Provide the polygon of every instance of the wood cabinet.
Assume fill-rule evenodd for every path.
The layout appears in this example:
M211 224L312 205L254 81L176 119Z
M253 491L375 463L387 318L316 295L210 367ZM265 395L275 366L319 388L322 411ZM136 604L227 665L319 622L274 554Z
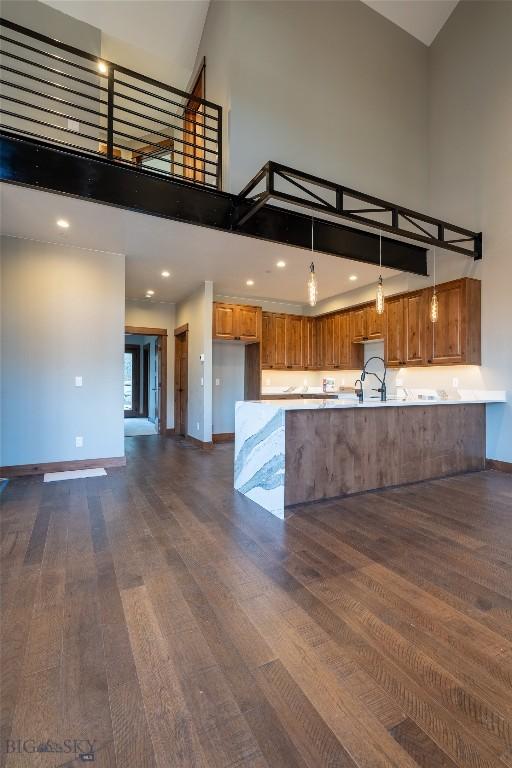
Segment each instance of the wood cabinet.
M374 302L370 305L365 307L365 315L364 319L365 323L365 332L368 340L382 339L384 335L384 326L385 318L384 314L379 315L376 311Z
M355 344L370 340L382 339L384 334L384 324L385 320L384 315L378 315L375 309L375 305L372 301L372 304L366 305L350 311L352 340Z
M404 363L404 298L401 296L386 298L385 307L384 356L387 367L401 367Z
M303 369L319 369L322 353L322 337L321 318L311 317L303 317Z
M256 306L230 304L219 302L215 302L213 306L213 338L216 340L237 340L249 343L253 343L259 341L261 337L261 308Z
M248 344L261 340L260 360L262 368L284 370L358 370L363 366L364 341L383 338L386 366L393 367L431 365L480 364L480 281L463 278L438 285L439 319L435 325L430 322L429 312L432 289L425 289L386 298L384 316L376 315L374 302L322 316L314 317L265 312L256 307L215 302L213 324L214 339L238 339Z
M405 295L403 299L404 322L403 345L403 360L402 364L408 366L418 366L425 365L427 361L427 335L429 330L427 292L422 290Z
M350 311L350 323L351 341L354 343L360 343L364 341L366 333L365 308L361 307Z
M464 364L481 364L481 328L480 324L481 310L481 283L476 279L464 278L438 285L437 292L439 309L438 320L435 324L431 324L432 330L427 343L427 364L443 365ZM432 289L427 289L426 294L427 299L426 304L428 309L432 295Z
M335 367L340 369L357 370L361 369L363 365L364 351L363 345L351 342L351 312L341 312L336 315L335 322Z
M303 369L304 365L303 350L303 341L304 325L302 316L263 312L262 320L262 350L261 357L262 367L268 369L274 368L279 369Z
M480 281L464 278L439 285L437 289L439 308L439 317L436 323L430 322L430 303L433 289L426 289L386 299L385 326L385 360L388 367L434 365L481 364L480 317L481 313L480 298Z

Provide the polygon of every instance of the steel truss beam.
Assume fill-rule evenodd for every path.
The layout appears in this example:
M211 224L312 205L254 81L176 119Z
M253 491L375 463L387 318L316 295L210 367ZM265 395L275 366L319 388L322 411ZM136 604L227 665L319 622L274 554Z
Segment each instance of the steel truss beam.
M385 231L399 236L460 253L478 260L482 258L482 233L471 231L430 216L422 214L407 208L271 161L269 161L239 194L240 203L235 214L235 225L240 228L272 199L304 208L340 217L355 223ZM284 182L302 194L292 194L277 188L279 182ZM263 181L264 190L250 196ZM370 217L366 214L384 215L382 220ZM353 207L362 203L364 207ZM408 224L412 229L405 228Z

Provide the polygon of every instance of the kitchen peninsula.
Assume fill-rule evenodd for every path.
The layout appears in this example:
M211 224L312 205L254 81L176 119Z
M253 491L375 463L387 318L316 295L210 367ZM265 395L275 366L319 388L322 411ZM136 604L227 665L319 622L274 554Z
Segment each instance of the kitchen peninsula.
M235 488L276 516L284 519L286 508L298 504L465 472L485 469L485 404L505 402L505 392L478 392L470 399L425 401L411 400L381 402L377 400L368 400L361 403L339 400L304 400L241 401L235 404Z

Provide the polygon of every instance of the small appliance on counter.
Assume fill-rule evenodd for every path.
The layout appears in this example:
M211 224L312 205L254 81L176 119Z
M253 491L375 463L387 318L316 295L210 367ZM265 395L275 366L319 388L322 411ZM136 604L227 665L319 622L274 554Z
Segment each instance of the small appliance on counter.
M323 380L323 391L327 393L333 393L336 391L335 380L334 378L330 377L324 377Z

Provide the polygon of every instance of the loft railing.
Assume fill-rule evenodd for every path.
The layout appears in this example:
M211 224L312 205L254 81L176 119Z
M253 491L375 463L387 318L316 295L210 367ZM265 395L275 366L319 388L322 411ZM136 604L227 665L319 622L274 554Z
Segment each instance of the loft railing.
M0 118L0 127L15 133L39 138L52 143L85 152L102 155L111 161L141 168L211 188L222 188L222 108L218 105L46 36L4 19L0 19L0 83L2 87Z

